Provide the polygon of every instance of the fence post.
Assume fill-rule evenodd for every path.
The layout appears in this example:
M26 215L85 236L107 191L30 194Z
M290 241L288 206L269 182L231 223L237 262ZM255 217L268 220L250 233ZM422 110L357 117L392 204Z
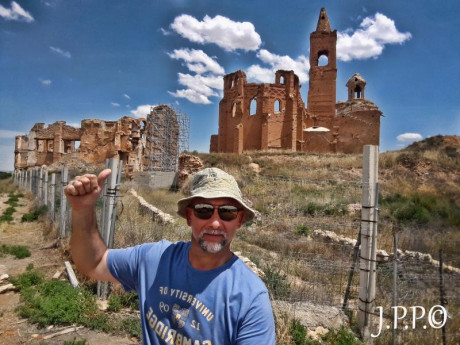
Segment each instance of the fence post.
M44 173L44 177L43 194L43 203L47 208L48 206L48 172L45 168Z
M61 190L60 209L59 226L59 230L60 238L65 238L66 234L65 228L66 226L66 210L67 206L66 199L64 192L64 189L67 184L68 176L68 168L66 167L62 167L61 172Z
M103 229L105 229L106 214L107 208L107 198L105 197L107 193L107 183L108 179L107 178L104 182L102 193L102 203L103 201L102 208L100 217L100 227L99 227L101 235L101 237L103 233ZM105 162L105 168L108 169L110 160L107 158Z
M113 231L116 214L117 192L118 194L117 182L119 179L117 172L120 169L117 169L118 161L120 164L120 168L122 163L120 160L120 163L117 159L111 158L108 164L112 172L107 180L106 193L104 194L104 198L107 198L105 203L103 224L104 226L101 230L101 236L108 248L113 247ZM98 282L97 291L98 297L104 300L106 300L108 296L109 285L108 282Z
M375 297L375 277L376 243L376 201L378 201L378 195L376 196L378 177L378 146L374 145L365 145L363 157L363 186L362 199L361 222L361 244L360 267L359 294L359 300L358 321L361 333L366 344L373 344L373 339L370 335L370 323L369 315L373 310L373 304Z
M51 220L54 222L55 218L55 200L56 194L55 196L56 190L56 174L54 173L52 173L51 177L50 196L50 202L49 213L48 213Z
M39 205L42 204L43 192L43 169L41 166L40 169L38 172L38 203Z

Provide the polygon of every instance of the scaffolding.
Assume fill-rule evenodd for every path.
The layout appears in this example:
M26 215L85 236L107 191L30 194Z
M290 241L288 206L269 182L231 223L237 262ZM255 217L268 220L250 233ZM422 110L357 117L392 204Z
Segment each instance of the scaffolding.
M144 156L148 163L147 168L148 171L177 171L178 167L178 156L189 148L189 117L184 113L178 109L170 105L162 104L151 108L150 114L147 117L146 130L146 144Z

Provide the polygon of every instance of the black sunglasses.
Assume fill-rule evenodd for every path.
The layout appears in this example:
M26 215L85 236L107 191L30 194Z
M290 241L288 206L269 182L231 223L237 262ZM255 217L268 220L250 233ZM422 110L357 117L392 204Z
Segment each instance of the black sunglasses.
M200 219L205 220L210 219L214 213L214 209L217 208L219 216L223 221L231 221L237 218L238 212L242 210L232 205L224 205L216 206L209 204L203 203L199 203L199 204L187 206L193 210L195 216Z

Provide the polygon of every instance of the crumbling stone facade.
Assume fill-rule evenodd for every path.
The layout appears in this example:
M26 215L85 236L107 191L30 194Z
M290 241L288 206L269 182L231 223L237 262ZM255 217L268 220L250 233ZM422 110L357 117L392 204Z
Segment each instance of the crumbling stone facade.
M167 171L173 169L177 165L179 128L178 122L174 111L168 105L160 105L152 108L147 118L141 118L123 117L116 121L107 121L95 119L86 119L81 121L81 127L77 128L67 125L65 121L58 121L46 127L44 123L36 123L27 135L15 136L15 169L21 170L37 166L50 165L60 160L66 155L73 153L80 159L88 163L101 164L108 158L119 158L123 163L125 172L130 174L137 171L160 170ZM164 156L169 157L166 166Z
M241 153L245 151L278 149L311 152L333 152L356 153L362 152L362 146L367 144L378 145L380 133L380 119L382 113L375 104L364 98L365 79L356 72L347 83L348 97L346 102L336 102L336 81L337 75L336 52L337 30L331 31L329 20L324 7L320 13L316 30L310 36L310 61L308 103L306 108L301 96L299 80L293 71L277 70L274 84L247 83L245 72L239 71L224 76L224 93L219 105L219 124L218 135L211 135L210 152L226 152Z

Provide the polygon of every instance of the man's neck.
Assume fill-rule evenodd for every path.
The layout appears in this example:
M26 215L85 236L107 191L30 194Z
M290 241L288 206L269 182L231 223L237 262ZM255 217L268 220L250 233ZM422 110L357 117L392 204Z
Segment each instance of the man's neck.
M222 250L217 253L209 253L204 250L196 243L192 240L190 248L188 257L190 263L193 268L200 270L211 270L219 267L223 265L230 260L233 256L233 254L230 250L229 245L225 246Z

